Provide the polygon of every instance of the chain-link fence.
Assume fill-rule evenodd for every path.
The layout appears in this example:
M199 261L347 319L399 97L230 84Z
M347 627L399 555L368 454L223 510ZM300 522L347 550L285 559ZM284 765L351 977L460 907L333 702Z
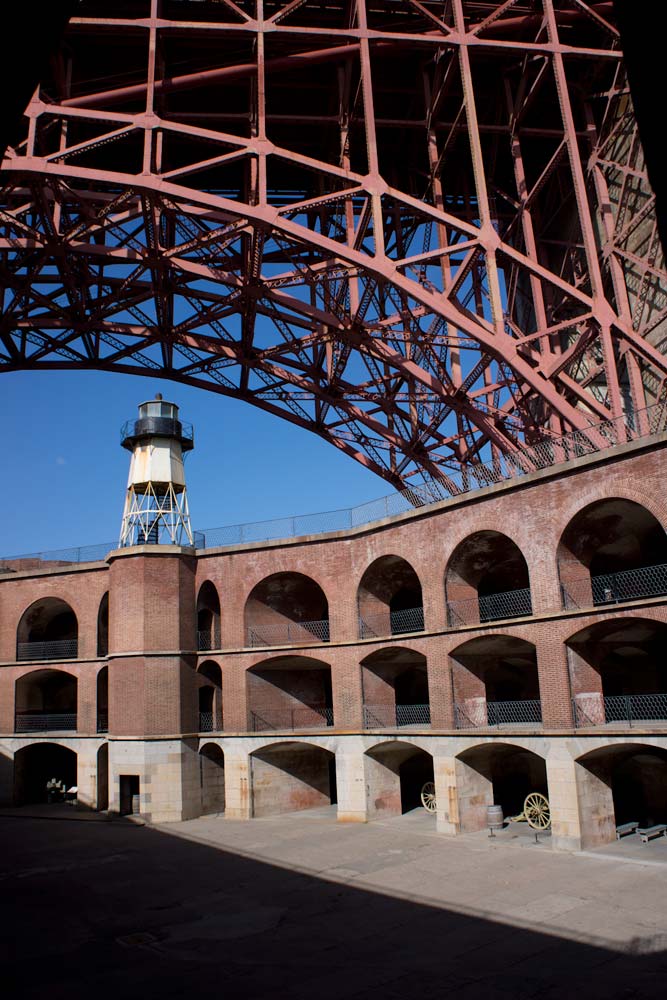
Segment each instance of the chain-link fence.
M199 732L209 732L213 731L214 725L214 717L213 712L199 712Z
M657 403L641 411L626 414L615 420L606 420L563 436L531 444L518 444L514 452L495 455L492 462L479 462L447 474L446 480L433 480L412 484L404 489L355 507L213 528L194 533L195 548L204 549L347 530L404 513L554 466L622 444L664 432L667 428L667 404ZM42 562L64 565L102 560L118 545L117 541L99 544L0 558L0 573L35 568Z
M473 703L456 703L455 708L455 714L456 726L459 729L493 727L508 725L527 724L538 725L542 723L541 700L519 700L490 702L481 700Z
M296 622L288 621L272 624L248 626L246 637L246 646L251 647L258 647L288 645L300 645L324 642L330 642L329 620L314 621Z

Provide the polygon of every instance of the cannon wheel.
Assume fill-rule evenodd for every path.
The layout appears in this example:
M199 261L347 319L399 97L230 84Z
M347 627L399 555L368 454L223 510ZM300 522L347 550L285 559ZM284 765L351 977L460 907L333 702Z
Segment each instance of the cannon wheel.
M422 805L428 812L433 813L436 811L437 805L435 788L435 784L431 781L426 781L422 787L420 796Z
M524 816L529 826L536 830L547 830L550 826L550 811L548 799L542 793L530 793L526 798L524 802Z

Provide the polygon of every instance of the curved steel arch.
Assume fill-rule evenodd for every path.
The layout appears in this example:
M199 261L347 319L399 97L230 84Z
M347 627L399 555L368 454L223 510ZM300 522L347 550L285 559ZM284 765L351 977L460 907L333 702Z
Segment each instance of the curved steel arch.
M4 159L0 192L0 370L67 368L106 369L168 378L243 399L318 434L398 487L422 474L445 484L459 467L608 417L619 418L661 397L667 376L667 283L649 187L625 79L611 3L588 0L444 0L333 0L324 7L313 0L141 0L121 4L83 1L49 75L27 109L25 138Z

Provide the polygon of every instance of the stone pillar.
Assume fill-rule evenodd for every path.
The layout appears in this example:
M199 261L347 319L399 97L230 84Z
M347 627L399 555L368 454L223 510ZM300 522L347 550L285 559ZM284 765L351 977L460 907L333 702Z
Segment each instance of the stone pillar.
M536 651L543 724L545 728L573 728L572 704L566 646L559 638L544 634L536 639Z
M81 740L77 748L77 798L79 803L94 810L98 807L97 798L97 757L98 743L93 740Z
M363 725L362 712L363 696L362 692L361 669L359 662L359 651L353 647L344 647L338 649L331 669L334 718L334 728L360 731Z
M459 759L455 759L455 768L460 830L462 832L474 832L487 828L487 806L494 804L493 785L492 780Z
M81 671L77 678L77 732L90 735L97 733L97 664L86 664Z
M14 732L15 696L15 675L13 670L5 668L0 671L0 732L9 734Z
M434 755L434 780L436 789L437 811L437 828L438 832L448 836L454 836L460 832L460 826L458 796L456 773L456 759L450 756L445 757Z
M247 665L247 660L238 656L229 659L221 665L222 679L222 692L223 722L225 732L244 732L248 730Z
M252 814L251 783L251 761L249 755L238 749L225 749L225 815L226 819L243 820L251 819Z
M367 822L367 808L366 785L364 765L364 750L361 738L353 743L347 742L344 749L338 749L336 753L336 778L338 802L337 807L337 820L343 822Z
M426 649L431 725L432 729L455 729L455 717L452 676L452 666L445 642L441 639L433 638Z

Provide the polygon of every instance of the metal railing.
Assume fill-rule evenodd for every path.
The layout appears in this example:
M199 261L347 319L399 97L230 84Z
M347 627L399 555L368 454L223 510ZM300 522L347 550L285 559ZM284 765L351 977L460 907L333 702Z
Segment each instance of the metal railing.
M390 728L397 726L430 726L431 721L429 704L405 704L363 705L363 724L365 729Z
M637 722L658 722L667 723L667 693L616 695L612 696L590 695L585 699L577 698L573 699L573 711L575 726L579 728L616 723L626 723L630 726Z
M481 701L472 705L463 705L458 702L455 706L455 714L456 728L460 729L475 728L498 727L505 725L528 724L542 724L541 700L523 700L488 702Z
M423 607L388 612L390 614L364 615L359 615L359 638L372 638L389 635L396 635L424 631L424 616Z
M561 465L573 459L596 454L608 448L663 432L667 427L667 405L656 403L644 410L628 413L614 420L605 420L557 438L551 438L529 445L521 443L515 452L495 455L493 461L478 463L448 473L446 482L434 480L415 484L405 489L358 506L291 517L286 517L209 529L204 532L195 532L195 546L201 549L348 530L440 502L453 496L460 496L497 484ZM66 564L102 560L118 544L113 542L19 555L0 557L0 572L14 572L13 561L20 560Z
M258 708L250 711L251 731L256 732L271 730L314 730L334 726L333 707L323 706L305 706L290 708Z
M209 651L217 647L215 646L216 638L219 646L219 640L214 634L212 630L197 630L197 651Z
M447 601L448 623L451 627L488 622L491 621L532 615L532 608L531 593L529 587L515 590L488 595L480 596L471 599L452 601Z
M214 727L214 712L199 712L199 732L212 732Z
M78 639L66 639L64 640L17 642L17 661L42 660L75 659L78 654Z
M77 731L77 713L21 712L15 714L15 732L19 733L34 732L67 731Z
M631 600L667 594L667 564L656 565L592 576L586 576L578 580L570 580L561 587L564 609L622 603Z
M246 646L251 647L277 646L284 645L299 645L330 641L329 620L297 622L287 621L263 625L259 624L248 627L246 633Z
M98 713L97 718L97 733L108 733L108 714L104 713Z

